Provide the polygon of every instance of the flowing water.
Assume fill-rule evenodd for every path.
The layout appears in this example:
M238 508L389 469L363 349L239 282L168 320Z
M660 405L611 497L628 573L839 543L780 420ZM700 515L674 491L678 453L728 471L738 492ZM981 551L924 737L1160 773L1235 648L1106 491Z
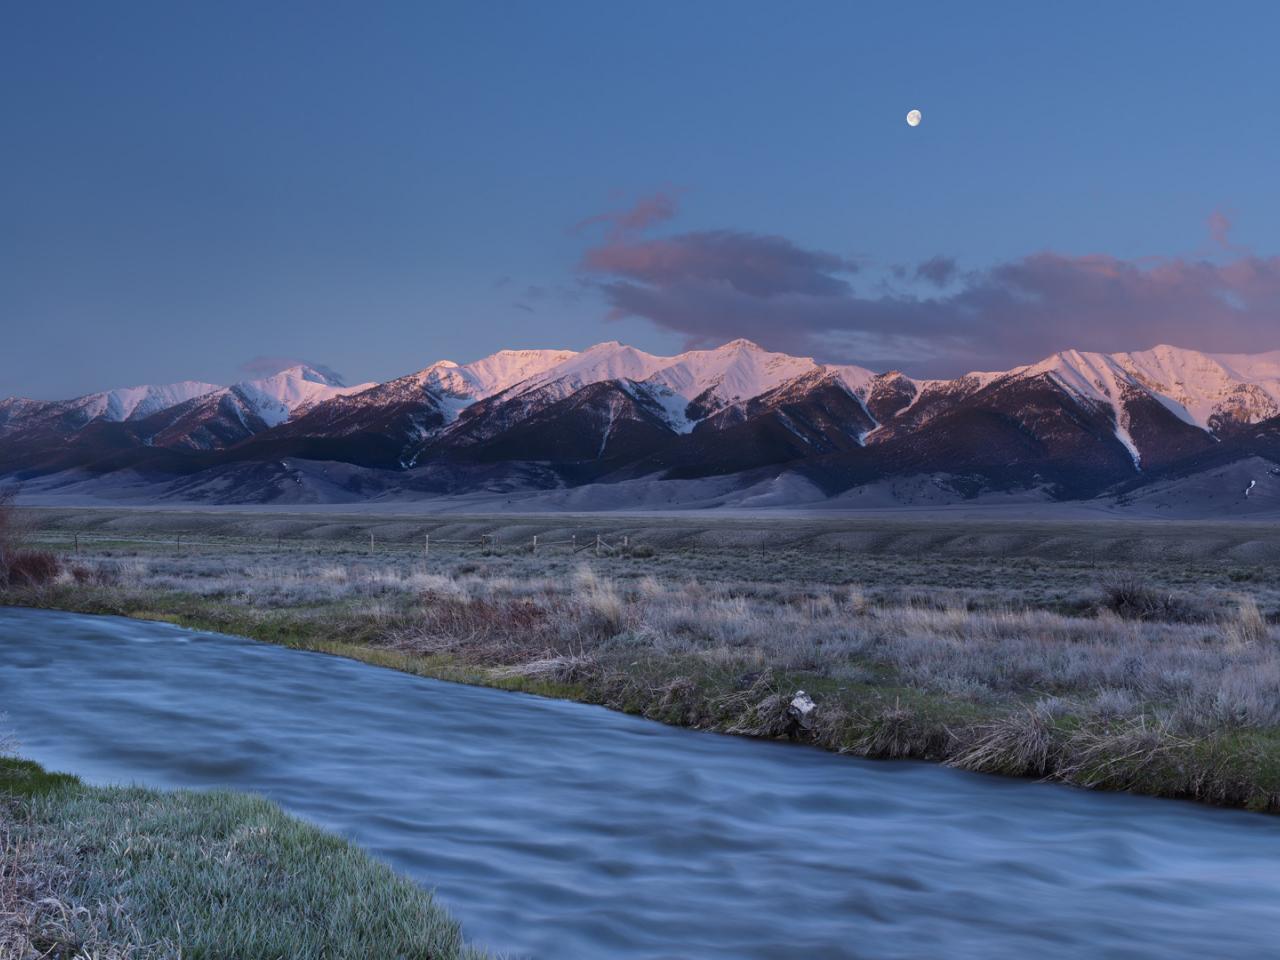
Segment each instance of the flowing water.
M289 810L348 836L437 892L475 942L517 957L596 960L611 958L1179 958L1275 956L1280 947L1280 819L1177 803L971 775L923 764L861 762L799 747L689 732L583 705L431 681L344 660L159 624L12 609L0 611L0 705L28 757L95 782L134 782L167 787L230 787L266 794Z

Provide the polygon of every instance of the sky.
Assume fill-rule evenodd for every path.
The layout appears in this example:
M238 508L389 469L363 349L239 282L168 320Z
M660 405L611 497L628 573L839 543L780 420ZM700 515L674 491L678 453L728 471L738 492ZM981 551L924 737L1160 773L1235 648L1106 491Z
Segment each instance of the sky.
M4 4L0 37L0 395L58 398L115 386L186 379L229 382L296 360L327 364L351 382L388 379L445 358L465 362L503 348L576 348L615 339L661 354L747 337L771 349L929 376L1008 367L1061 349L1136 350L1163 343L1232 353L1280 349L1280 112L1274 108L1279 7L1264 3L772 3L657 0L649 5L590 2L69 2ZM910 108L924 112L919 128L904 123Z

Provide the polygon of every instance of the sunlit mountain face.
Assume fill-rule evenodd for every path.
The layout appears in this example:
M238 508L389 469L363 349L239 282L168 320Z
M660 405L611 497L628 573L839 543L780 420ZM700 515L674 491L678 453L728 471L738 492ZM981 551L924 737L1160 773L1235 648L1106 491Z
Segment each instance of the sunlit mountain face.
M955 497L1021 490L1060 500L1093 497L1258 458L1280 460L1280 353L1229 356L1163 346L1144 351L1108 354L1065 351L1026 366L935 381L770 352L744 339L715 348L659 357L613 341L582 350L505 350L468 364L440 361L391 381L348 386L329 369L301 365L230 386L190 382L132 387L52 402L10 398L0 402L0 450L3 475L46 486L63 481L109 488L124 475L162 497L179 481L183 496L227 501L317 497L425 496L440 493L723 478L745 490L786 476L826 498L895 478L926 478Z

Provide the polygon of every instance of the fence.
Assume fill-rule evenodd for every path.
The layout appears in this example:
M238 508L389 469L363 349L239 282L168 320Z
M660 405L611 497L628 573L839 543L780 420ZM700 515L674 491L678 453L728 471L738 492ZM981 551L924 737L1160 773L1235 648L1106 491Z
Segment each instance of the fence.
M421 553L424 559L430 558L433 549L457 547L460 554L470 547L481 551L528 552L536 554L540 551L567 547L572 555L592 550L596 556L623 554L631 549L630 535L625 535L611 542L599 533L573 534L567 539L550 540L535 534L528 539L504 538L501 542L493 534L482 534L475 538L440 538L425 534L418 540L378 539L375 532L369 532L368 542L337 539L302 539L284 537L232 537L217 539L178 533L163 536L137 537L82 533L40 532L30 539L44 546L62 546L79 556L83 547L106 544L134 544L173 547L176 552L201 548L233 548L285 550L322 553L327 551L375 555L381 553Z

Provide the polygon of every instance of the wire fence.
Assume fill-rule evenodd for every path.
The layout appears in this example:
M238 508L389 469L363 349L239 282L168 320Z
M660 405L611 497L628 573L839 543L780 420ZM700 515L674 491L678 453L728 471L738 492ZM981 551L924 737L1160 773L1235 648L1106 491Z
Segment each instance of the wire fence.
M632 544L629 534L609 539L598 533L571 534L568 538L550 539L535 534L525 538L504 537L500 540L490 533L468 538L434 537L428 534L412 539L380 538L371 531L367 540L294 538L281 535L274 537L243 537L211 538L207 535L179 533L138 537L103 534L46 531L33 534L30 541L49 547L59 547L78 556L82 551L119 545L144 545L181 552L242 550L356 554L416 554L429 559L434 552L466 553L470 552L535 553L559 549L574 554L589 552L599 556L626 554L634 549L651 549Z

